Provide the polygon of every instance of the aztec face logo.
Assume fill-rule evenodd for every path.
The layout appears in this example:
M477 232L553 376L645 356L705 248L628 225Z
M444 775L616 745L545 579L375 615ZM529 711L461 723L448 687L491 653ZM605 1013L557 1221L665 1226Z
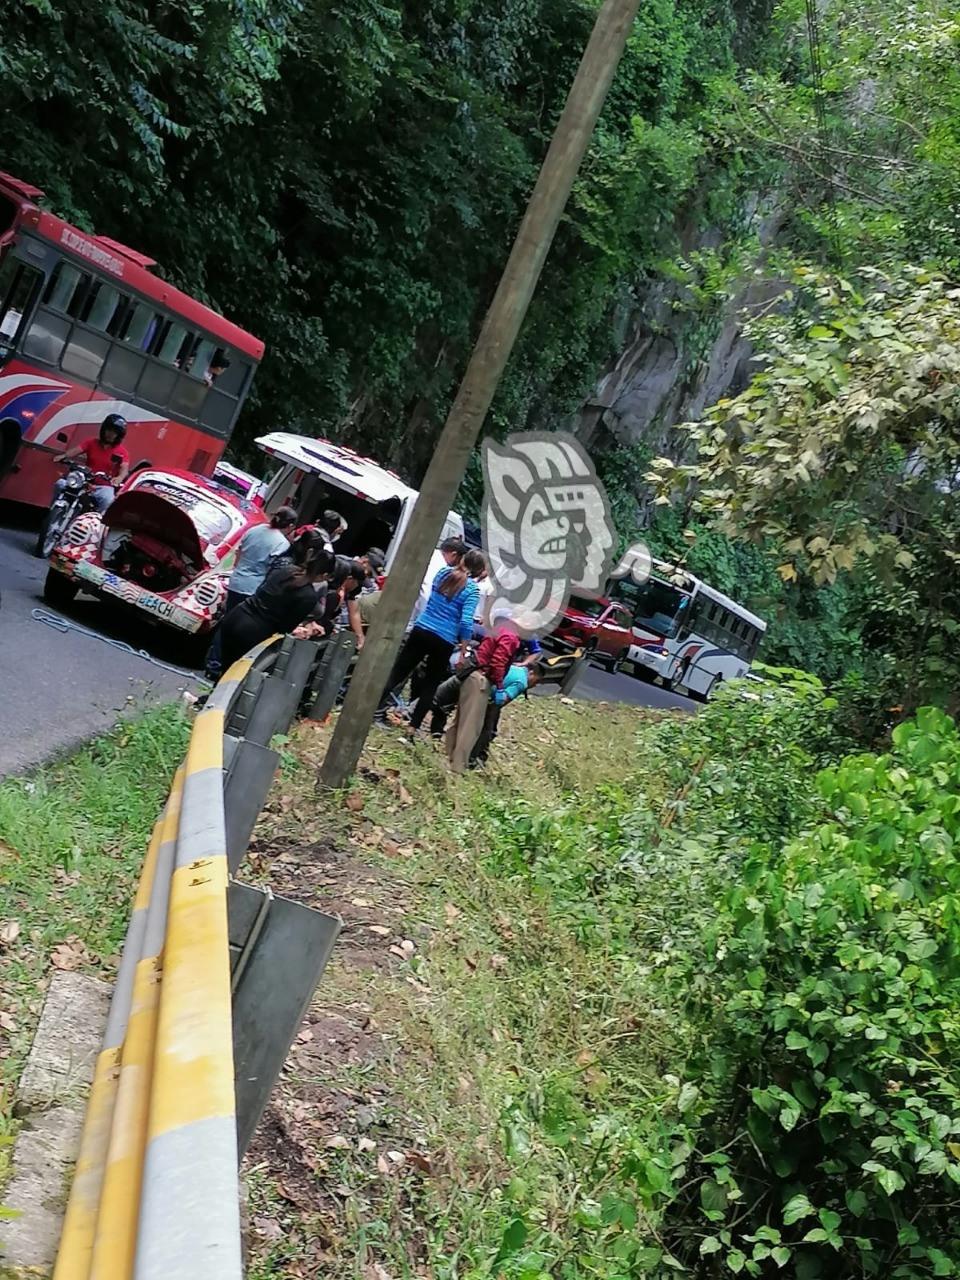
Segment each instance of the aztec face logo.
M495 592L490 611L507 608L519 633L529 636L547 633L559 619L574 588L593 594L603 593L610 571L611 555L615 539L607 496L582 445L567 433L526 433L510 436L503 445L490 440L483 441L482 460L485 485L482 513L482 533Z

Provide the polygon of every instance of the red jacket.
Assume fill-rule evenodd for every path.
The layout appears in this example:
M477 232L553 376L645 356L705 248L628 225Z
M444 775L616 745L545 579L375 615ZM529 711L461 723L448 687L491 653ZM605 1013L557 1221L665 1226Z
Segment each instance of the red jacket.
M485 638L480 645L476 655L478 666L496 688L500 688L504 678L521 643L519 636L508 631L501 631Z

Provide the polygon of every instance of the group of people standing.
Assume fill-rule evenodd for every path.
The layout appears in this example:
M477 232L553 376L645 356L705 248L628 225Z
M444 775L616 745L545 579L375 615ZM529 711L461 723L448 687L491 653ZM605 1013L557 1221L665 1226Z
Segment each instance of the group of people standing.
M275 513L269 525L260 525L248 531L240 543L234 569L229 580L224 616L214 635L206 660L206 674L214 680L249 648L272 635L290 632L304 636L329 635L344 615L362 647L364 633L355 602L363 590L375 590L374 578L384 565L383 553L375 548L358 558L337 555L332 546L347 526L337 512L328 511L313 525L301 526L296 510L284 506Z
M429 714L431 737L444 737L447 757L454 773L483 764L488 756L503 707L532 688L541 678L538 641L523 641L514 627L509 612L501 609L490 617L491 589L485 555L456 538L449 538L437 549L441 567L427 577L415 615L378 708L378 719L385 723L390 695L411 680L411 695L408 732L416 737Z
M438 547L425 578L407 634L378 707L377 721L386 725L389 705L410 680L407 730L413 737L421 731L429 714L431 735L445 738L447 758L454 772L485 763L503 707L533 687L540 679L538 642L521 640L504 609L490 617L491 591L484 554L456 538L448 538ZM285 506L276 512L269 525L256 526L243 537L229 582L225 613L213 639L206 664L208 676L215 679L250 647L278 632L307 637L329 635L338 625L351 628L361 649L383 586L384 554L377 547L356 558L337 555L333 545L348 526L336 511L326 511L315 525L299 526L297 511Z

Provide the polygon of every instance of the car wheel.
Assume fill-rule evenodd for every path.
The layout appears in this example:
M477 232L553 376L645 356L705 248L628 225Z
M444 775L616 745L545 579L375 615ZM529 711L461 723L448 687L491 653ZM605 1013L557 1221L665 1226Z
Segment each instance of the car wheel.
M65 608L73 601L79 589L78 583L55 570L50 569L46 577L43 589L43 597L46 602L56 608Z
M625 649L613 658L611 664L611 672L615 674L627 675L628 658L629 650Z

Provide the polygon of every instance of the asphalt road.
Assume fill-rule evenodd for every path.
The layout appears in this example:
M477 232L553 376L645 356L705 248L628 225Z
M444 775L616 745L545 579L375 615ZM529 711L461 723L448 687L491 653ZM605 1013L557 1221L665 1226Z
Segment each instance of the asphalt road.
M9 510L0 510L0 653L0 776L26 768L113 727L119 716L147 703L175 699L192 682L182 675L168 672L141 657L123 652L101 639L70 632L64 634L33 619L34 608L45 608L41 592L47 564L32 555L36 527ZM66 616L69 620L130 644L136 649L144 647L168 662L176 662L177 654L158 646L159 636L140 626L134 628L96 601L79 599Z
M632 705L694 712L699 705L692 700L631 676L614 674L596 665L589 665L580 677L575 690L575 696L586 700L618 702Z
M114 611L102 603L81 596L63 617L98 634L92 637L75 631L61 632L32 618L33 609L44 608L41 591L47 564L31 554L37 531L31 516L0 508L0 776L16 772L56 755L116 724L118 717L151 702L175 699L194 682L186 675L172 672L106 642L115 638L175 666L182 660L176 649L176 638ZM575 694L578 698L693 711L696 703L626 675L615 675L592 665L582 675Z

